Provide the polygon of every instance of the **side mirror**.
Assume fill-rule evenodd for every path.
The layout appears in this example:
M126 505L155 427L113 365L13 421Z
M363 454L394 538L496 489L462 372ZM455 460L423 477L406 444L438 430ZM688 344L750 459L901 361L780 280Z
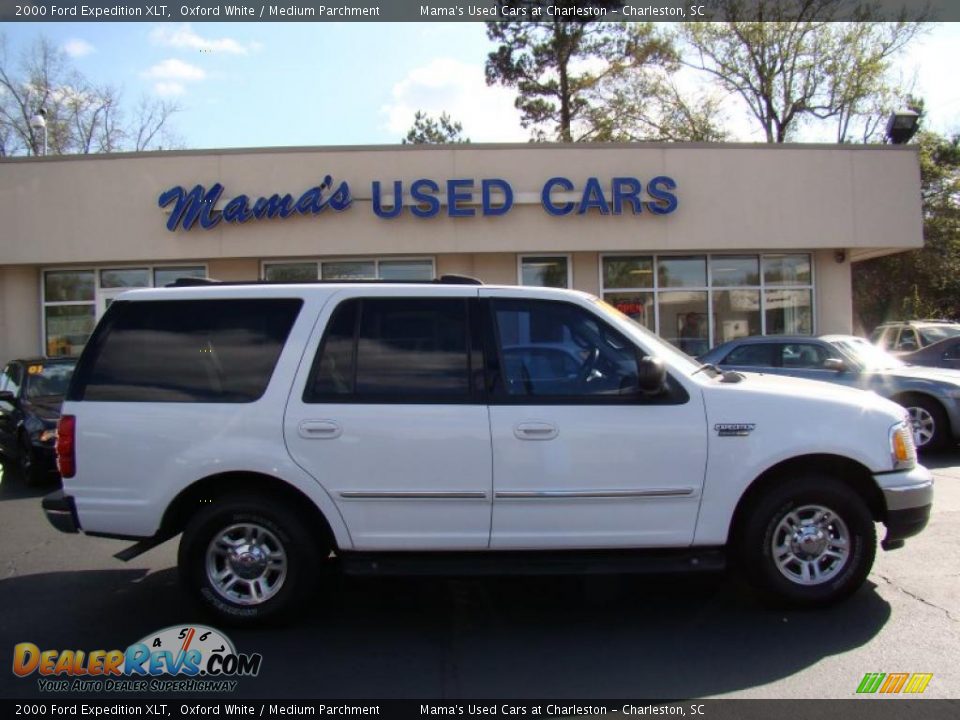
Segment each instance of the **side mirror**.
M666 381L666 370L662 361L657 358L647 356L639 359L638 364L637 387L642 393L652 395L657 394L663 391Z
M13 392L7 391L0 391L0 402L6 402L11 404L15 403L16 398Z
M848 369L844 360L837 358L829 358L824 361L823 367L828 370L832 370L838 372L842 372Z

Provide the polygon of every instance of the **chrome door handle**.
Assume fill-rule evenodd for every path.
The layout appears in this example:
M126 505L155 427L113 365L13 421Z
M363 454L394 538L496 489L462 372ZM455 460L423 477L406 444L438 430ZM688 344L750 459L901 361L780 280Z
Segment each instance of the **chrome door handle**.
M521 440L550 440L556 438L560 432L556 425L544 422L522 422L514 426L514 433L515 437Z
M339 424L332 420L304 420L299 423L298 428L298 432L301 437L308 439L333 439L339 437L342 433L342 429Z

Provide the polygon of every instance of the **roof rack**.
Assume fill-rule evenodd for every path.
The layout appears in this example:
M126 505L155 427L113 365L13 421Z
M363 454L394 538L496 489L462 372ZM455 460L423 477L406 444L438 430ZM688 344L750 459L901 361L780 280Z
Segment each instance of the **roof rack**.
M483 281L470 276L451 274L446 274L431 280L396 280L374 279L339 280L315 280L291 282L287 281L256 280L252 281L222 281L212 278L186 277L179 278L164 286L170 288L198 287L207 286L235 286L268 285L311 284L430 284L455 285L483 285Z

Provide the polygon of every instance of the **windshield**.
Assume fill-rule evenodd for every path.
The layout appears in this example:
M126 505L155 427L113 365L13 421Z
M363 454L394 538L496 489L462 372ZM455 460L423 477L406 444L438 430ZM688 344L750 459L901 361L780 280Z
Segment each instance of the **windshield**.
M850 338L852 339L830 340L829 342L859 363L863 370L878 370L904 367L905 363L881 349L860 338Z
M44 365L37 364L28 366L27 371L26 396L31 399L48 396L60 396L65 395L74 367L72 363L61 363Z
M923 338L925 344L931 344L944 339L954 337L960 335L960 325L952 325L950 326L945 326L927 327L917 330Z
M619 320L626 320L631 329L640 333L645 343L651 347L651 355L658 357L668 356L678 361L682 367L686 366L692 371L698 370L702 365L692 357L666 342L661 338L641 324L600 298L592 297L593 302L605 313Z

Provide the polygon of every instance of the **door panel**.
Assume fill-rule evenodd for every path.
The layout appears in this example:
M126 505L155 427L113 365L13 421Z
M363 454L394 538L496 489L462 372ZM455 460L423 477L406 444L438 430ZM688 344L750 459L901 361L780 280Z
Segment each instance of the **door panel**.
M490 335L498 347L490 421L493 451L494 502L491 535L491 548L593 548L677 546L692 542L706 464L707 442L703 402L699 391L689 394L673 379L670 392L654 398L640 396L636 390L638 349L600 317L579 304L509 298L510 291L481 290L481 297L490 297ZM542 362L551 353L564 361Z
M489 541L492 475L488 412L472 386L474 366L483 367L472 349L469 290L455 289L442 298L434 288L429 299L410 295L411 290L393 289L393 296L382 296L386 288L372 288L359 299L344 291L327 304L318 327L330 326L321 344L315 337L306 356L286 410L285 439L293 459L322 484L334 500L350 532L356 550L485 549Z

